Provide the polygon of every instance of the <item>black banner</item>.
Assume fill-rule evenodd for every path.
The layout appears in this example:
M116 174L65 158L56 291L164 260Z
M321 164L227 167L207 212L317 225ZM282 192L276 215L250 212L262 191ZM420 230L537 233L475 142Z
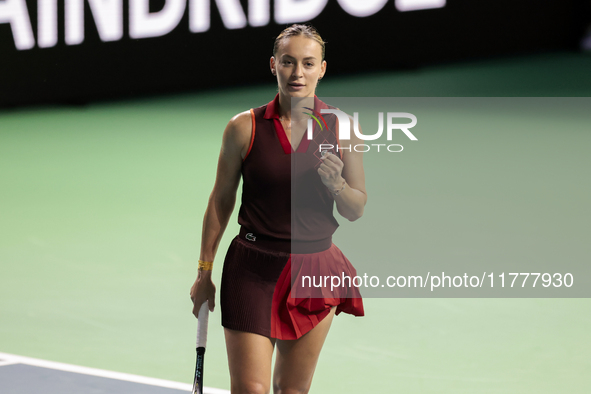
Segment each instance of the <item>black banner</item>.
M468 0L126 0L0 0L0 106L55 102L84 102L89 100L250 84L272 80L268 65L274 38L284 27L296 22L311 22L327 42L327 59L331 75L417 66L463 59L573 47L582 31L581 2L573 0L540 2L531 0L472 1Z

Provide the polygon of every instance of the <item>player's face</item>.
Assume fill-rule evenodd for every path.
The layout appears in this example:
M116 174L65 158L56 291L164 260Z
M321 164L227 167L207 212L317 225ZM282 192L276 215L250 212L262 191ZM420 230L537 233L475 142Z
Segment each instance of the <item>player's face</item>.
M322 49L319 43L312 39L301 35L283 39L275 56L271 58L271 68L277 76L278 84L280 92L286 96L299 97L313 97L318 80L323 77L326 69L326 62L322 60Z

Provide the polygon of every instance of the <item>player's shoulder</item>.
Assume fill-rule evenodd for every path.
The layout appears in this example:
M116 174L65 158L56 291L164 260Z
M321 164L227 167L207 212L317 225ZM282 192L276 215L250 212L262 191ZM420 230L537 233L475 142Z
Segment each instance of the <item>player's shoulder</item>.
M232 117L228 123L226 129L226 133L230 138L239 142L249 140L252 132L252 115L250 109L239 113Z
M235 129L240 129L240 130L244 129L249 130L252 126L252 114L250 110L246 110L237 114L231 118L229 122L229 126Z

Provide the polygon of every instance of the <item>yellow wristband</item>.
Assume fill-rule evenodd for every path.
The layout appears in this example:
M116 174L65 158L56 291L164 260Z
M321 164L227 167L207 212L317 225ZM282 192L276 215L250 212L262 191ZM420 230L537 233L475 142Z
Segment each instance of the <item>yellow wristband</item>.
M199 266L198 264L198 268L199 270L212 271L213 267L213 262L207 262L202 260L198 260Z

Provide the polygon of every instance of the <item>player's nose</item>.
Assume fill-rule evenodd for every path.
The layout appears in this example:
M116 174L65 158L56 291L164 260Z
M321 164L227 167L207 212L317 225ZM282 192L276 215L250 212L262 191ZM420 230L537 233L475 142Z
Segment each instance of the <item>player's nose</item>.
M303 66L302 64L298 62L295 66L293 70L292 76L294 77L298 77L298 78L303 76Z

